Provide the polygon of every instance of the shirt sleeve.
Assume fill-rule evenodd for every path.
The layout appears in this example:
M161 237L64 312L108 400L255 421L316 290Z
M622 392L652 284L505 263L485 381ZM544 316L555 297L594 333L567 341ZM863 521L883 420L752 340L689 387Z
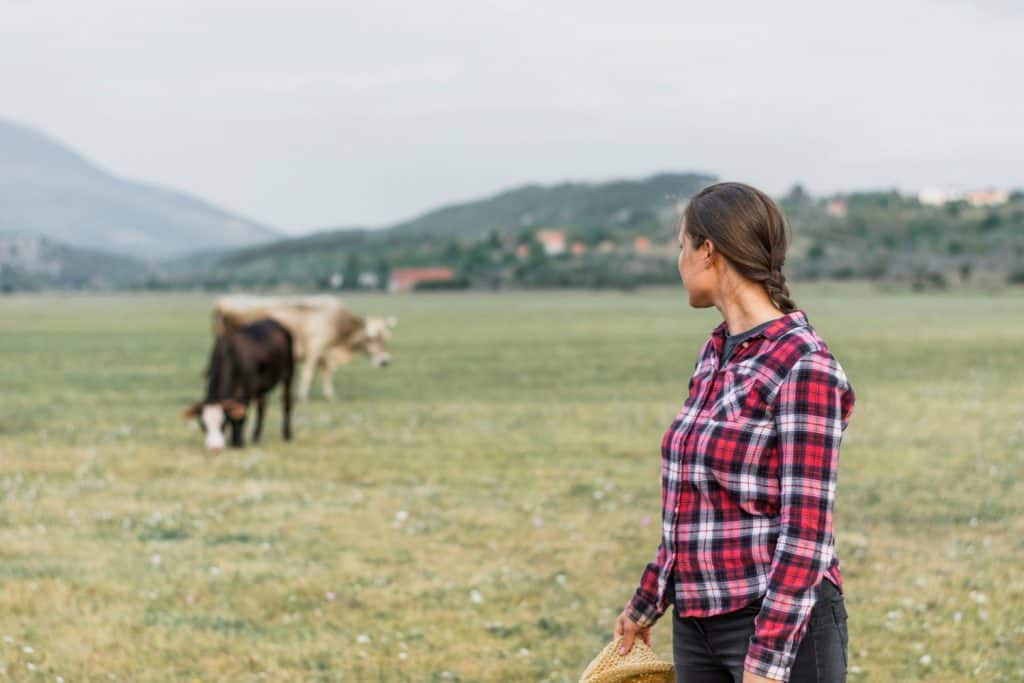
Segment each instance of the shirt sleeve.
M663 614L667 605L664 594L660 604L658 598L658 583L660 572L668 558L663 543L660 543L653 561L647 565L642 575L640 583L626 608L627 616L633 621L644 628L652 626Z
M772 679L788 681L798 647L807 629L820 584L833 558L834 544L832 520L841 438L851 416L855 395L841 367L827 349L818 349L807 353L795 363L779 389L774 416L780 460L780 530L769 573L767 591L748 646L744 669Z

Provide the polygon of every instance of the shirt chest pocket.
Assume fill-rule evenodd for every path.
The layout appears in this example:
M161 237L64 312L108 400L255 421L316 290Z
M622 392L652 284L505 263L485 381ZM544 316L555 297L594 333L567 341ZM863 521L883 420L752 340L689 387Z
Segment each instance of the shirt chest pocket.
M757 368L749 365L737 364L724 369L720 389L710 411L712 419L719 422L734 422L750 420L767 420L773 417L771 408L774 392L771 385Z

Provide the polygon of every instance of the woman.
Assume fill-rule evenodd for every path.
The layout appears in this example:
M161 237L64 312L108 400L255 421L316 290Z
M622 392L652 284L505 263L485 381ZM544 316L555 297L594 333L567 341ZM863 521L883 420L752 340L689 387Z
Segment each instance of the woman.
M671 602L676 680L688 683L845 682L848 646L846 616L838 558L835 553L832 519L840 442L853 410L855 393L842 368L790 297L782 269L787 247L786 223L780 209L766 194L741 183L719 183L703 189L689 203L680 226L679 272L693 308L717 307L724 318L700 350L686 401L662 439L662 539L653 562L646 567L639 587L616 622L615 635L623 637L622 653L628 652L637 636L649 644L651 627Z

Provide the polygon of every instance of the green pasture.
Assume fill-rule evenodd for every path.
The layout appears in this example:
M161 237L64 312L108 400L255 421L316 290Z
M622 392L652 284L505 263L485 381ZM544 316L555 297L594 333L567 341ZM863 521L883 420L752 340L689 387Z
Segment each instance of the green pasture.
M658 545L660 438L684 399L698 347L719 319L716 309L692 311L680 289L626 293L453 294L350 297L357 312L398 315L392 367L376 371L362 358L336 374L337 401L313 400L296 408L295 441L282 443L278 397L272 400L262 444L211 456L202 450L200 433L180 412L199 397L210 338L207 295L28 296L0 298L0 678L29 681L573 681L611 636L613 623ZM850 613L850 681L1014 681L1024 679L1024 292L934 294L880 293L867 284L796 285L793 295L842 363L858 395L854 415L843 442L835 531ZM671 618L667 615L653 630L656 650L671 657Z

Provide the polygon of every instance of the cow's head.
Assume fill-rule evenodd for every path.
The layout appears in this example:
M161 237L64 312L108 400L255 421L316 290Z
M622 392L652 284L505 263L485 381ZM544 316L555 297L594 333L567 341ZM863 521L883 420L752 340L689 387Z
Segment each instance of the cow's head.
M397 325L397 318L393 317L383 318L368 317L365 322L365 326L358 339L357 349L368 355L374 367L385 367L391 362L391 356L386 347L387 343L391 337L393 328Z
M225 444L224 430L230 425L241 425L245 419L247 407L244 403L230 399L221 401L213 403L198 403L185 410L184 416L189 419L196 419L205 435L205 447L212 452L218 452L224 448Z

